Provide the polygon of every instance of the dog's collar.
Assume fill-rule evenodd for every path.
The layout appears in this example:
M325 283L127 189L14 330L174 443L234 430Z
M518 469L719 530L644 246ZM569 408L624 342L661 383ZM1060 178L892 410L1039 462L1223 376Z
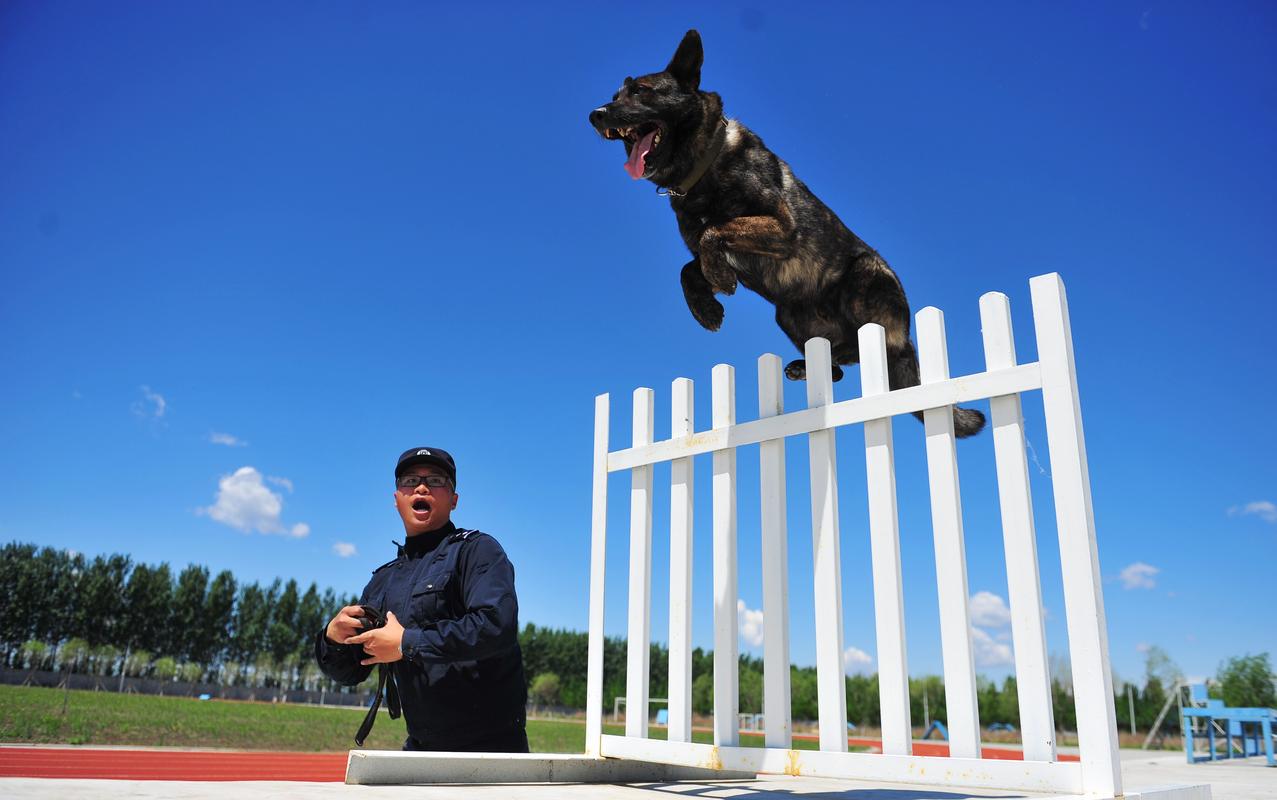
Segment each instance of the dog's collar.
M726 142L727 121L724 117L720 117L711 146L702 156L695 165L692 171L677 187L665 189L658 187L656 191L660 195L674 197L684 197L690 190L705 174L721 152Z

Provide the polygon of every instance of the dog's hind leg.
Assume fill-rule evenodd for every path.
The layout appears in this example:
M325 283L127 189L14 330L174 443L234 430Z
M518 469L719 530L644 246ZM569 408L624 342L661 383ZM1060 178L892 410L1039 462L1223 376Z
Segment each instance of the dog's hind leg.
M915 347L909 339L906 331L903 344L898 342L888 346L887 355L888 378L890 391L919 385L920 381L918 356ZM922 412L914 412L913 416L922 422L924 418Z
M891 391L907 388L920 384L918 354L910 338L910 309L900 281L876 252L868 251L856 256L848 275L854 276L854 288L845 295L843 311L850 325L856 327L865 323L877 323L884 328L889 385ZM982 413L976 410L954 407L955 434L961 438L980 432L985 421ZM836 360L848 364L851 357L850 348L842 348L844 357ZM924 414L915 411L914 416L922 422Z
M834 343L832 349L832 380L836 382L841 380L844 373L838 363L848 363L839 358L838 332L836 323L817 310L804 306L778 306L776 308L776 320L778 325L798 350L803 353L807 341L814 337L823 337ZM807 372L805 359L797 359L788 363L785 368L785 374L788 379L798 381L806 380Z
M887 352L889 388L895 390L920 385L918 356L911 340L905 339L902 343L893 347L889 346Z
M912 342L905 340L903 347L888 350L888 363L889 385L892 390L914 386L920 384L918 357ZM959 438L965 438L979 433L984 428L985 416L979 410L954 406L953 413L955 435ZM924 418L922 412L912 414L921 422Z
M717 331L721 326L724 316L724 307L713 295L713 290L703 274L700 259L694 259L685 265L681 273L681 282L686 302L693 316L700 325L710 331Z

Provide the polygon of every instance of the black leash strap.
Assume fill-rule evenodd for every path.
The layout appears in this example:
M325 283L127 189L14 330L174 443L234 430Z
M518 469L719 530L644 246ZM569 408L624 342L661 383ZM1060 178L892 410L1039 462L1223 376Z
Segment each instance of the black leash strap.
M374 725L384 692L386 699L388 711L391 719L396 719L400 716L401 708L396 685L390 665L386 664L378 664L379 679L376 696L356 734L354 740L357 747L362 747L366 738Z
M378 664L378 686L374 700L354 738L357 747L362 747L366 738L374 724L384 694L391 719L397 719L401 712L401 705L391 664ZM378 609L366 605L362 607L363 631L384 627L385 618Z

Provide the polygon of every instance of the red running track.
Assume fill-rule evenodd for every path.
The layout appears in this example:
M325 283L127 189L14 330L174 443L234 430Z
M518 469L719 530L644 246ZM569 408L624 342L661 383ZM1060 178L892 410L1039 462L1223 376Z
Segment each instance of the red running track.
M100 749L73 747L0 747L0 777L197 781L307 781L344 782L347 753L317 753ZM914 742L913 754L923 756L948 756L948 745L937 742ZM982 750L984 758L1020 761L1022 754L1018 750L985 746ZM880 740L852 738L849 744L876 749L880 747ZM1077 761L1077 755L1060 754L1060 761Z
M66 748L1 747L0 752L0 777L78 778L132 780L209 781L344 781L347 753L320 753L203 751Z
M920 741L914 741L912 745L912 754L918 756L939 756L944 757L949 755L949 748L948 743ZM986 759L1005 760L1023 760L1023 752L1017 749L981 745L981 757ZM860 738L849 738L849 745L868 747L874 752L881 752L881 740ZM1072 754L1057 754L1057 760L1062 762L1079 761L1079 756ZM792 738L819 738L796 735Z

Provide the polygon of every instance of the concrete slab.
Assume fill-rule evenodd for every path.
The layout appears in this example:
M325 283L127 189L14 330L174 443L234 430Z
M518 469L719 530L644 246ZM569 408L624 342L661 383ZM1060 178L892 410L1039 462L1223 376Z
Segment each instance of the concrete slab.
M467 784L520 783L639 783L689 781L714 781L754 779L754 773L735 773L701 768L613 759L598 759L582 755L550 754L434 753L428 754L410 752L356 750L349 753L345 783L365 785L402 785L427 780L431 783Z

